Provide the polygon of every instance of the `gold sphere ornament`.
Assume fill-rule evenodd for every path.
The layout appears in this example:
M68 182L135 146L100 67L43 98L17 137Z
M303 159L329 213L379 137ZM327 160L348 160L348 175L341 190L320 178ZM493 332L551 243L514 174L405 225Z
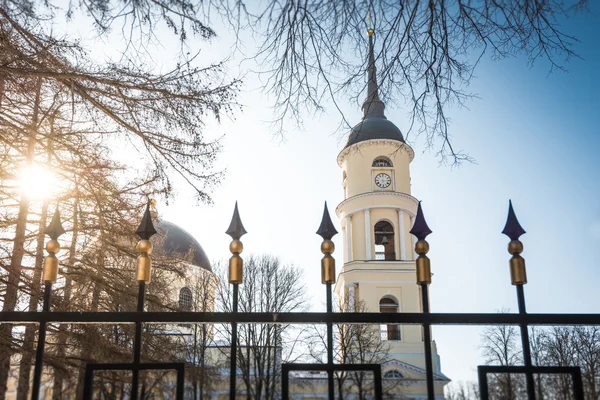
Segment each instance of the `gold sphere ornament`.
M136 251L140 253L144 253L148 254L148 255L152 253L153 247L152 243L148 240L143 239L139 241L136 246Z
M230 244L230 252L234 254L239 254L243 252L243 243L239 240L233 240Z
M330 240L324 240L321 245L321 250L323 254L330 254L334 252L335 248L335 247L334 243Z
M512 240L508 245L508 252L513 255L521 254L523 251L523 245L521 241L519 240Z
M47 253L55 254L59 252L60 250L60 244L57 240L53 240L48 241L46 245L46 250L49 252Z
M428 253L429 249L429 245L427 241L423 240L418 240L416 244L415 245L415 250L417 254L422 255Z

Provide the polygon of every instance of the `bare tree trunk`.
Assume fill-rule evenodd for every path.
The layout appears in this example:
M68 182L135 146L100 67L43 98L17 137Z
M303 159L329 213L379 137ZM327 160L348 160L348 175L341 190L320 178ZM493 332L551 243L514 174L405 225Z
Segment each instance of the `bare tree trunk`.
M91 346L85 346L82 352L82 363L79 369L79 372L77 380L76 397L78 399L82 398L83 392L83 388L85 372L85 364L90 357L91 353ZM91 311L98 311L99 302L102 284L98 281L94 282L92 297L91 307ZM101 257L100 264L103 264L103 251L100 254ZM94 329L94 325L90 325L89 328ZM102 224L102 218L101 221Z
M75 262L76 253L79 228L78 214L79 212L79 189L77 181L75 183L75 196L72 216L73 232L69 252L68 269L72 268ZM64 371L58 368L55 368L54 375L54 379L52 395L52 400L61 400L63 396ZM65 355L67 339L67 326L60 324L59 329L57 343L57 358L62 359ZM67 308L71 298L72 282L69 276L69 270L67 270L62 304Z
M43 255L45 231L49 203L47 199L43 204L40 219L37 240L35 266L32 279L31 295L29 301L29 311L36 311L41 297L41 279L43 267L44 253ZM34 324L30 324L26 326L23 342L22 354L19 369L19 375L16 400L27 400L29 389L30 376L33 359L33 351L36 331L38 326Z
M22 262L24 254L25 234L29 211L30 199L26 196L22 196L20 202L18 217L15 229L15 233L5 295L2 310L3 312L14 311L17 302L18 294L18 288L22 270ZM12 325L8 324L0 324L0 400L4 400L6 396L8 376L10 368L10 360L13 353L12 332ZM30 130L27 152L27 163L33 162L36 139L42 82L39 78L37 81L37 89Z

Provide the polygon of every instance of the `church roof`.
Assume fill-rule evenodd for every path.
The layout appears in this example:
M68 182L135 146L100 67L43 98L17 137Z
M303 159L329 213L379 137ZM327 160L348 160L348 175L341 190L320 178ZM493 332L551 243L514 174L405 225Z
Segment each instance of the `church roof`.
M362 107L363 113L363 117L362 121L351 129L346 146L346 148L356 143L368 140L379 139L383 139L396 140L401 142L405 142L402 134L399 128L385 117L384 111L385 105L379 97L374 53L373 36L373 31L369 29L369 43L368 66L367 70L368 74L367 96Z
M159 220L155 225L158 233L154 238L158 237L154 245L154 250L156 254L165 257L169 257L178 258L186 261L193 265L207 270L212 271L210 263L207 256L199 242L189 233L178 225L164 220Z

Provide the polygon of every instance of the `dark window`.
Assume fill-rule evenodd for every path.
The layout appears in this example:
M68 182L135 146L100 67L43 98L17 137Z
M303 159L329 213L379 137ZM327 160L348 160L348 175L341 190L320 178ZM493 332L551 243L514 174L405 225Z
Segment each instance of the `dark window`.
M180 290L179 299L179 306L180 310L185 311L192 311L193 297L191 290L187 287L185 287Z
M375 167L392 167L392 164L389 158L385 157L377 157L373 162L372 166Z
M401 372L397 370L392 370L385 372L383 377L386 378L403 378L403 376Z
M375 239L375 252L376 250L375 259L377 260L394 261L396 258L394 243L394 227L387 221L383 220L376 223L374 227Z
M390 324L388 325L384 325L381 333L383 340L400 340L400 326L397 324ZM380 308L380 312L385 313L396 313L399 311L397 302L394 298L385 297L380 300L379 304Z

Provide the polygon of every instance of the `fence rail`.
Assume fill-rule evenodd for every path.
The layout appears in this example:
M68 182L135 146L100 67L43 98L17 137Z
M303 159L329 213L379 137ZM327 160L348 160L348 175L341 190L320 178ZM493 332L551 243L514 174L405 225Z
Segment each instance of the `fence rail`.
M389 324L474 325L518 325L522 324L548 326L600 325L600 314L557 314L535 313L528 314L508 313L356 313L347 312L329 314L325 312L255 313L185 312L0 312L0 323L24 324L45 322L52 323L101 324L109 323L132 324L137 322L148 323L199 323L212 324L237 322L242 324L251 323L296 324L324 324L328 322L351 324Z

